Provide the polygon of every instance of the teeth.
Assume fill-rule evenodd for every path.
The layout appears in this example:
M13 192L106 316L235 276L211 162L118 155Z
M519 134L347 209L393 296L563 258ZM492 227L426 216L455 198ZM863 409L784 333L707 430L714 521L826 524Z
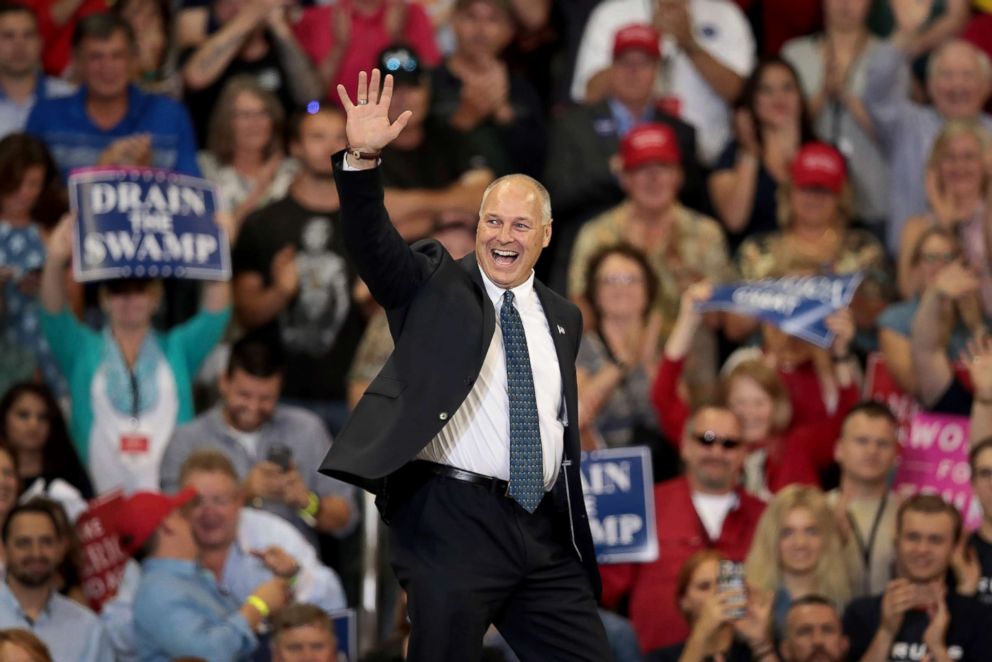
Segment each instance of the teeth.
M514 257L518 254L516 252L508 251L503 251L496 249L492 250L497 256L506 257Z

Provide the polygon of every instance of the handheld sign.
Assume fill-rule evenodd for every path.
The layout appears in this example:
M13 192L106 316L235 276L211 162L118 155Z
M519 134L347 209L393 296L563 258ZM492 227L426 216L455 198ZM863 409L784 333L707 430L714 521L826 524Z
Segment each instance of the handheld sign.
M69 180L70 205L78 217L73 248L74 277L79 283L117 278L175 278L205 280L229 280L231 273L230 254L226 234L215 222L216 194L213 186L208 180L156 169L95 168L74 171Z
M337 642L337 655L334 659L338 662L357 662L357 620L355 610L350 608L336 611L330 614L335 631Z
M118 489L90 501L88 509L76 521L75 528L80 541L83 560L80 579L82 588L91 609L99 613L105 603L114 597L123 578L128 557L120 546L114 523L116 514L123 500L123 493Z
M581 476L588 517L598 561L604 563L649 562L658 558L658 551L650 452L645 446L624 448L606 449L583 453L581 464Z
M966 417L920 412L913 417L908 437L902 449L902 456L892 488L905 497L918 493L936 494L956 506L963 515L967 529L976 528L981 520L980 507L972 492L968 459L970 432L970 420Z
M788 277L716 286L710 299L698 305L700 312L719 310L752 316L775 325L784 332L826 349L832 344L834 334L825 326L825 319L832 313L848 306L863 277L860 273L843 276L824 275Z

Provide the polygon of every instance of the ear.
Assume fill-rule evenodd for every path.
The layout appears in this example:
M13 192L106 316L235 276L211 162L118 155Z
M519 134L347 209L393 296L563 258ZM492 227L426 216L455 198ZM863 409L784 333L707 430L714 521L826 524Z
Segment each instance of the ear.
M835 441L834 450L833 456L835 461L839 464L841 463L841 455L842 457L841 445L843 437L841 436Z
M553 219L549 219L548 223L543 225L543 229L544 235L542 241L542 248L545 248L549 245L552 234L552 227Z

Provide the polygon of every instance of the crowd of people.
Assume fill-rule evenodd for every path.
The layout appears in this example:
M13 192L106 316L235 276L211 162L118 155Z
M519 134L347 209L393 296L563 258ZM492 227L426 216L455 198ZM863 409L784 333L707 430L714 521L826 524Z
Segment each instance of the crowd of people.
M391 352L396 329L359 278L344 243L331 157L347 144L337 85L353 96L360 73L376 68L394 78L390 120L412 110L404 132L380 154L389 219L406 242L435 238L457 259L471 251L483 193L496 176L522 172L542 182L550 193L554 231L537 277L581 307L585 326L577 361L579 429L584 450L648 446L652 458L659 558L649 563L602 564L601 616L616 660L785 662L985 659L992 645L992 140L992 2L961 0L25 0L0 2L0 563L0 659L66 662L145 660L337 660L333 613L358 604L362 500L357 488L317 472L334 437ZM231 244L231 282L121 278L83 286L72 278L76 216L69 212L68 179L75 169L157 167L209 180L217 191L217 223ZM872 399L868 384L885 376L919 410L970 417L970 484L983 514L979 528L967 532L962 512L935 495L903 495L891 489L908 413ZM848 274L863 278L850 304L825 319L834 341L825 349L744 314L698 311L720 284L781 277ZM96 602L85 577L92 564L74 524L96 498L120 490L109 524L125 562L112 597ZM409 629L402 594L382 570L384 613L397 615L367 660L404 660ZM487 638L486 659L517 659L495 631Z

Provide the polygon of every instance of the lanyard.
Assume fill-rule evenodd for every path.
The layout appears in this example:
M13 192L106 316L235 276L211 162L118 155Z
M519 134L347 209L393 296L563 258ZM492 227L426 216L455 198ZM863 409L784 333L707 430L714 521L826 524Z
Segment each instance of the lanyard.
M868 538L867 544L859 531L856 523L849 510L847 513L847 517L851 525L852 532L859 549L864 567L863 584L866 594L870 594L871 557L877 534L883 514L887 505L888 493L886 492L882 497L873 519Z
M132 401L131 411L133 423L137 423L140 413L140 391L139 382L134 371L130 369L129 373Z

